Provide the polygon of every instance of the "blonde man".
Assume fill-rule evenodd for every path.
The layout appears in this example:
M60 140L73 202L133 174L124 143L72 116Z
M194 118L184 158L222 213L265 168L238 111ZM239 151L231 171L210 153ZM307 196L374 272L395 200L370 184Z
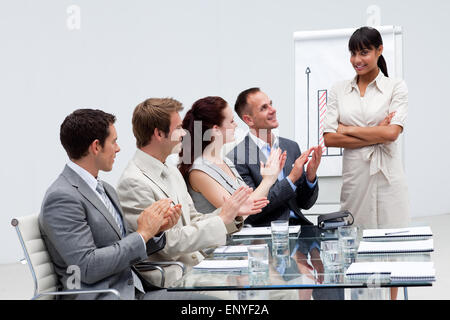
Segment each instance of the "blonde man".
M139 212L147 206L160 199L170 198L176 206L181 206L182 214L177 224L165 232L166 238L166 246L157 253L149 256L149 259L158 261L165 260L179 261L190 267L199 263L205 257L201 250L225 244L227 235L237 231L242 227L243 221L242 215L250 215L258 213L268 203L266 199L249 200L252 189L248 187L239 188L222 207L209 214L203 214L196 211L187 189L185 181L177 168L166 163L166 159L170 154L179 152L182 145L181 141L185 133L179 113L183 108L179 101L169 98L150 98L139 104L134 110L132 124L138 150L128 164L119 181L118 188L118 195L126 218L133 227L137 227L136 220ZM166 268L166 287L174 281L181 275L178 268ZM149 272L148 279L154 283L158 281L157 273Z

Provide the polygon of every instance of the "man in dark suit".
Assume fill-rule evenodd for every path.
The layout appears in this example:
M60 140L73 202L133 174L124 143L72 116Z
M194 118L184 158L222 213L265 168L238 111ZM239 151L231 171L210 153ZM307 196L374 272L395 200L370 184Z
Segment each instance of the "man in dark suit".
M99 171L111 171L116 154L120 149L117 142L117 135L114 125L115 117L100 110L80 109L67 116L60 128L60 140L70 159L61 174L46 192L39 217L40 230L52 260L61 285L65 289L71 289L72 282L70 270L78 270L78 289L92 290L97 289L116 289L120 294L122 299L191 299L183 294L172 294L151 286L140 277L133 264L146 259L148 255L161 250L165 245L166 238L163 232L177 223L181 213L180 206L170 207L171 199L162 199L143 210L137 221L137 232L131 232L123 215L116 192L112 186L98 179ZM116 297L109 293L94 293L86 295L75 295L63 296L67 299L112 299Z
M235 111L244 122L249 126L250 132L227 156L235 163L237 170L248 186L255 188L259 185L262 179L260 172L260 161L265 162L271 150L278 147L287 152L287 159L285 165L276 182L271 188L267 197L270 202L260 213L247 218L246 223L255 226L268 226L273 220L289 220L290 225L311 225L312 223L303 216L301 209L311 209L318 197L318 184L316 174L321 159L322 151L320 147L314 147L301 154L298 144L294 141L280 137L275 137L271 131L279 126L276 116L276 111L267 95L258 88L250 88L240 93L235 104ZM307 168L305 172L304 167L307 162ZM308 155L312 155L310 160Z

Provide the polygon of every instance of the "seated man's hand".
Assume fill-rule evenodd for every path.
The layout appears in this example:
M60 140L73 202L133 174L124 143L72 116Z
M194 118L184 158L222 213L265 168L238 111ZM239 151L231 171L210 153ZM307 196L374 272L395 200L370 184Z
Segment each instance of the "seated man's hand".
M307 165L306 174L308 181L312 183L315 181L316 177L316 173L320 163L322 154L322 148L321 146L317 146L312 148L313 150L312 156Z
M165 231L171 228L175 225L176 225L182 213L182 204L178 204L173 207L170 207L168 211L166 213L164 218L164 222L161 226L158 233Z
M153 204L142 211L137 220L137 231L143 238L145 242L147 242L158 233L165 220L164 216L170 207L171 199L163 199L153 203Z
M301 154L295 161L293 165L292 169L288 177L292 183L296 183L300 178L303 174L303 170L304 166L308 161L309 160L309 156L314 149L315 148L311 148Z
M260 172L261 176L272 184L274 184L278 180L278 176L283 169L287 158L287 151L282 152L280 148L273 148L271 151L266 163L260 162Z

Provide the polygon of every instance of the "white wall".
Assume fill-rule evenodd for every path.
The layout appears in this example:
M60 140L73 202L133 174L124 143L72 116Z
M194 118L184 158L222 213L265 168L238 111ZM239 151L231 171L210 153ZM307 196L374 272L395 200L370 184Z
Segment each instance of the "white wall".
M131 116L134 106L149 96L172 96L184 103L187 109L198 98L209 95L220 95L232 104L240 91L251 86L260 86L271 96L278 111L281 136L294 137L294 126L290 117L294 103L294 67L292 35L294 31L354 27L366 24L366 8L373 3L381 8L382 25L398 25L403 27L405 43L404 73L410 92L410 110L405 140L406 148L406 165L413 216L450 213L450 176L446 159L450 154L446 123L450 116L446 94L450 64L448 52L450 2L445 0L409 1L324 0L320 1L218 0L118 1L68 0L0 1L0 135L1 139L0 186L1 203L0 220L0 263L13 262L23 256L10 223L11 217L37 213L46 189L64 167L66 156L59 142L59 125L67 114L79 107L97 107L116 114L121 152L116 160L114 172L102 175L109 182L115 183L135 149L131 128ZM81 8L81 29L70 31L67 27L67 8L74 3ZM338 190L324 183L321 196L334 198Z

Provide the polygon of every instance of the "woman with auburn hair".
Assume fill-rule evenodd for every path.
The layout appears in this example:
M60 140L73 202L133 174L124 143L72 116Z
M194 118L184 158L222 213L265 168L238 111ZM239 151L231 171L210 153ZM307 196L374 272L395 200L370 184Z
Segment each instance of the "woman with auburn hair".
M183 149L180 153L181 162L179 168L187 183L189 192L192 198L197 211L207 213L221 207L224 201L237 189L246 184L237 171L232 161L222 155L222 148L224 144L234 141L234 133L236 126L233 117L233 111L222 97L205 97L195 102L192 107L184 116L182 127L190 133L183 138ZM258 198L267 196L270 188L275 182L286 161L286 152L282 152L279 148L272 151L266 164L261 164L261 172L263 179L260 185L253 191L251 198ZM194 144L198 141L201 147ZM189 149L190 155L185 154Z

